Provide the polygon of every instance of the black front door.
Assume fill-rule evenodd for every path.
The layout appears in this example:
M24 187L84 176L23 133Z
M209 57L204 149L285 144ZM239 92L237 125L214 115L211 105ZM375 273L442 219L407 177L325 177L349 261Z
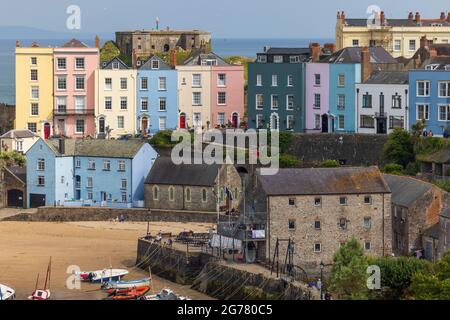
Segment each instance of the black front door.
M378 118L377 121L377 134L386 134L387 132L387 119L385 118Z
M8 207L21 208L23 207L23 192L20 190L14 189L12 190L8 190L7 195L7 199Z
M45 206L46 202L46 195L44 194L30 194L30 208L36 208L40 207Z
M324 114L323 116L322 114L322 133L328 133L328 115Z

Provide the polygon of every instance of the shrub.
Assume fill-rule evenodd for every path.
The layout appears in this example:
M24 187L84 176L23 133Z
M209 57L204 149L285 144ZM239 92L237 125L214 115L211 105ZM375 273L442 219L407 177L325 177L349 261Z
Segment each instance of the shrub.
M166 148L172 147L176 145L177 143L171 141L172 131L166 130L168 131L161 131L157 133L150 139L150 143L153 147Z
M396 128L389 136L388 140L384 146L383 153L383 158L389 162L401 165L405 167L411 162L415 161L414 144L411 135L406 131L404 129Z
M292 142L293 138L293 137L292 133L286 132L280 132L279 135L279 141L280 153L286 153L288 150Z
M412 176L416 176L419 171L420 171L419 164L416 162L411 162L406 166L405 171L406 174Z
M450 181L434 181L433 183L442 189L448 192L450 192Z
M280 157L280 167L283 168L293 168L298 167L301 165L301 161L296 157L292 155L286 154L281 154Z
M334 168L339 167L341 166L339 161L335 160L327 160L323 161L320 165L321 167L330 168Z
M384 172L390 174L395 174L399 175L403 174L403 166L398 164L392 163L391 164L387 164L383 169Z

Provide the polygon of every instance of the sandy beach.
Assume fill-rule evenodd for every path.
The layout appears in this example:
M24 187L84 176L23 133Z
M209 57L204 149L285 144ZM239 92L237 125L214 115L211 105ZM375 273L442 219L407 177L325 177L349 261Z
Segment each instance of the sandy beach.
M136 260L137 238L146 234L147 228L147 223L82 222L58 223L36 222L0 222L0 283L15 288L18 299L27 299L34 289L38 272L40 276L40 285L43 285L49 258L52 257L52 272L51 283L52 299L81 300L101 299L106 296L98 290L99 285L87 284L82 284L81 290L69 290L66 286L66 281L70 274L66 273L69 266L79 266L81 270L96 270L111 267L128 269L131 273L124 279L138 279L148 276L148 272L133 267ZM206 232L213 225L194 223L170 223L156 222L150 224L150 231L153 235L161 231L177 234L185 229L197 232ZM152 293L156 293L167 286L179 294L185 295L193 299L208 299L210 298L187 287L172 283L153 274L153 286Z

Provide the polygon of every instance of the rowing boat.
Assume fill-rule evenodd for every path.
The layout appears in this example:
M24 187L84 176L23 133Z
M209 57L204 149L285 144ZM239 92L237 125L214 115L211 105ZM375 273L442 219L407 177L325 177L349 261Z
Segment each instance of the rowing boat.
M170 300L173 301L192 300L187 297L183 296L179 296L174 293L171 289L163 289L160 293L153 295L149 295L141 297L140 300L158 300L166 301Z
M5 285L0 284L0 301L5 300L14 300L15 298L15 291L11 288Z
M102 287L101 288L106 291L108 290L115 289L126 289L142 287L146 287L146 286L150 287L150 283L151 279L149 278L144 278L146 279L127 281L111 281L103 283Z
M80 280L83 281L95 283L102 283L110 281L118 281L122 279L122 277L123 277L129 273L127 270L121 269L104 269L102 270L92 271L80 272L75 274L80 277Z

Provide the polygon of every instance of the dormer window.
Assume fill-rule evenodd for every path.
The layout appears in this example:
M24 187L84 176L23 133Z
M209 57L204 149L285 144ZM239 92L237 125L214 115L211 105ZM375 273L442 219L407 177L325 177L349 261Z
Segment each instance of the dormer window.
M300 63L300 57L298 56L290 56L290 63Z
M201 65L206 66L216 66L217 64L217 59L204 59L201 61Z
M139 59L137 62L137 66L140 67L141 66L141 62Z
M258 55L258 62L261 63L266 63L267 61L267 56L265 55Z
M436 70L439 66L439 64L429 64L431 65L426 65L425 70Z
M275 56L274 57L274 63L283 63L283 56L277 55Z
M159 69L160 67L159 61L157 60L153 60L152 63L152 69Z
M116 61L112 63L112 69L116 69L115 70L119 69L119 62Z

